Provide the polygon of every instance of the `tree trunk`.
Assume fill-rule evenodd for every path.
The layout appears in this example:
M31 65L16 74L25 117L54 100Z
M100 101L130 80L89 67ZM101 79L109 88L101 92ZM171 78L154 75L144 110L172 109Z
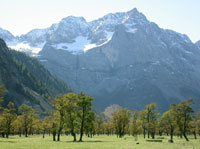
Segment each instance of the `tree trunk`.
M10 132L9 130L10 130L8 127L6 134L6 138L10 137L9 136Z
M182 134L181 132L180 137L182 140Z
M82 121L80 133L80 137L79 142L82 142L83 132L83 119Z
M6 138L10 137L9 136L10 132L10 125L9 123L7 127Z
M120 138L122 138L122 134L120 132L119 137Z
M148 140L150 138L150 134L148 130Z
M53 132L53 141L56 141L56 132Z
M194 138L195 139L197 139L196 133L195 129L193 132Z
M153 132L151 133L152 139L155 139L155 133Z
M32 133L32 126L31 126L29 131L29 135L33 134Z
M159 135L162 136L162 131L159 130Z
M81 133L80 136L79 142L82 142L82 139L83 133Z
M60 136L61 130L59 130L58 133L57 137L57 141L60 141Z
M28 128L25 128L25 137L28 137Z
M43 140L45 137L45 131L43 131Z
M9 135L7 134L9 133L6 133L6 137L7 139Z
M52 127L53 129L53 133L52 131L53 137L53 141L56 141L56 125L57 124L53 123Z
M76 135L73 131L72 135L74 138L74 140L72 141L76 142Z
M170 135L170 139L173 140L173 131L171 129Z
M143 130L144 140L146 137L146 129L144 127Z
M189 142L189 140L184 132L183 135L187 142L188 140Z
M84 108L82 112L83 114L81 123L80 136L79 142L82 142L83 132L84 125L85 115L85 111Z

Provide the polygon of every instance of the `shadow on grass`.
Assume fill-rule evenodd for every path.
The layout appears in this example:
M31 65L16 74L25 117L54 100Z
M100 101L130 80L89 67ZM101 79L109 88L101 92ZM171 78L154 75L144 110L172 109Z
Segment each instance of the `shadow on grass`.
M2 143L17 143L15 141L11 141L7 140L9 141L0 141Z
M112 141L101 141L97 140L95 141L81 141L83 142L75 141L77 142L71 141L64 141L67 143L101 143L110 142L114 142Z
M71 141L60 141L60 142L65 143L100 143L111 142L115 142L113 141L101 141L98 140L94 141L81 141L83 142L75 141L77 142ZM54 141L58 143L59 143L59 141ZM50 142L55 142L53 141L47 141Z

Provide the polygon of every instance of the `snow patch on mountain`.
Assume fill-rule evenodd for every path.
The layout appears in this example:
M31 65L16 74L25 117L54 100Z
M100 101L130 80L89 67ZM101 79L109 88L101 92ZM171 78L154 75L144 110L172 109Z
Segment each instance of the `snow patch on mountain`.
M100 44L99 45L95 43L91 43L91 40L87 39L89 38L84 36L79 36L75 38L74 42L70 43L62 43L50 45L53 47L58 50L64 50L68 51L73 54L76 55L76 54L80 54L84 53L93 48L101 46L107 43L111 40L114 33L112 32L105 32L106 36L106 41L104 43Z
M97 46L96 44L88 44L84 46L85 48L84 47L84 52L86 52L91 49L94 48L98 47Z
M192 52L185 50L185 53L190 54L194 54Z
M58 50L66 50L72 53L73 54L82 54L87 46L88 45L90 44L90 40L86 39L88 38L83 36L78 36L73 43L61 43L52 45L52 47L53 47Z
M8 46L11 48L17 51L24 52L32 56L38 56L38 54L42 49L45 44L45 42L37 45L38 46L30 46L30 44L26 42L22 42L18 43L17 42L13 42Z
M133 33L133 34L137 32L138 29L134 27L134 24L125 24L126 30L126 32Z

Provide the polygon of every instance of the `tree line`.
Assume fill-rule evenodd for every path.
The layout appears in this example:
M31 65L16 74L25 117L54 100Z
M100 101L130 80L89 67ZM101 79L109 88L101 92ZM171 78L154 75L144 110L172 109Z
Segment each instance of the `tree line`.
M125 135L132 135L137 139L138 135L143 135L144 138L150 138L155 139L155 135L161 136L164 135L168 135L173 143L173 136L175 135L181 138L185 138L185 140L189 142L188 135L193 134L196 140L198 134L200 137L200 111L195 114L192 108L193 101L192 99L188 99L177 104L171 104L170 109L161 115L157 110L157 104L153 103L146 105L144 110L140 111L134 110L134 111L114 105L107 107L104 113L96 112L92 107L92 103L94 98L81 92L77 94L75 92L57 96L53 104L54 110L47 116L41 119L40 117L31 106L23 104L16 110L14 103L9 102L6 108L1 107L3 100L2 94L7 90L0 85L0 132L2 137L9 137L9 135L16 135L28 137L28 135L38 134L42 134L43 138L47 135L52 135L54 141L60 141L61 136L64 134L73 136L73 141L83 141L83 136L92 137L95 135L99 135L104 134L109 136L114 135L121 138ZM78 133L79 139L76 138Z

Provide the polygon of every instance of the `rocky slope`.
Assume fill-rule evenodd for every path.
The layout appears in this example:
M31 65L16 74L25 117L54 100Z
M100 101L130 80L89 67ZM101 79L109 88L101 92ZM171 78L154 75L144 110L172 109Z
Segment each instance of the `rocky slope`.
M197 47L198 46L200 49L200 41L199 41L195 43Z
M200 50L187 36L170 30L166 30L161 28L153 22L148 21L146 17L136 9L130 11L112 14L109 14L97 20L88 23L84 18L71 16L63 19L58 23L46 29L38 30L33 30L26 35L24 35L24 39L30 47L36 46L40 44L45 46L36 52L37 57L45 66L48 69L58 77L68 83L70 87L76 91L83 91L95 96L95 107L102 110L111 104L117 104L132 109L143 109L145 105L151 102L157 102L159 105L159 111L165 111L171 103L190 98L194 98L196 104L193 106L197 109L200 105L200 68ZM23 40L21 35L20 40Z

